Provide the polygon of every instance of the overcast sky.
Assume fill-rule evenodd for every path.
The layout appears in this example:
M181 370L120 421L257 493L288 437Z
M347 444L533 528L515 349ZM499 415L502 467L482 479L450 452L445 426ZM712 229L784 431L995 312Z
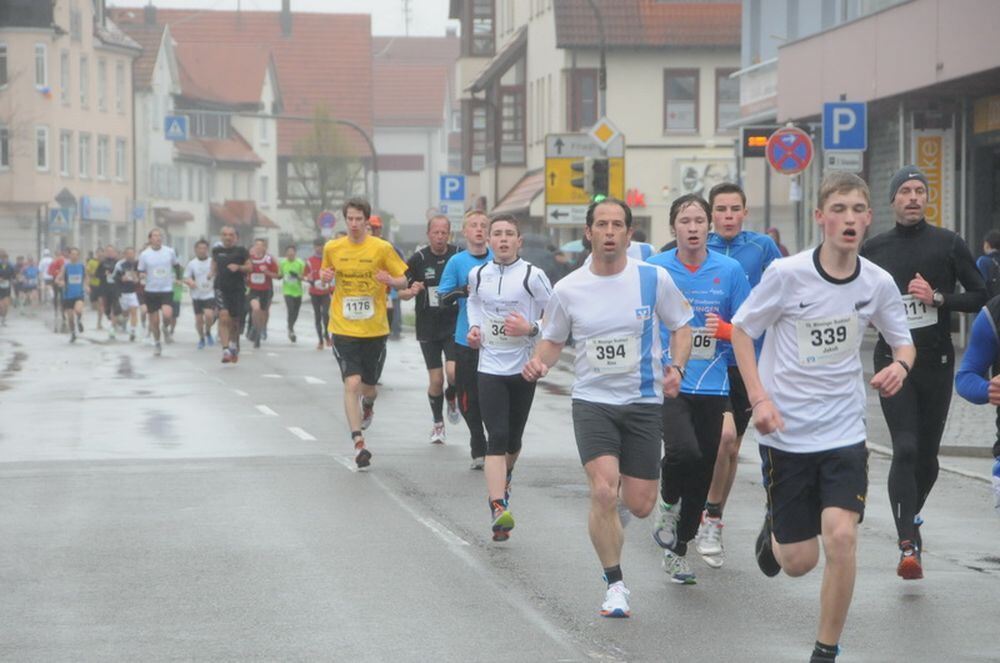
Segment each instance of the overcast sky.
M372 30L375 35L405 35L403 12L404 0L291 0L292 11L328 12L333 13L367 13L372 15ZM411 0L407 3L411 6L410 35L444 36L446 25L458 25L448 20L448 0ZM281 10L281 0L154 0L153 4L158 7L169 8L235 10L238 4L245 10ZM118 7L140 7L148 4L148 0L108 0L108 5Z

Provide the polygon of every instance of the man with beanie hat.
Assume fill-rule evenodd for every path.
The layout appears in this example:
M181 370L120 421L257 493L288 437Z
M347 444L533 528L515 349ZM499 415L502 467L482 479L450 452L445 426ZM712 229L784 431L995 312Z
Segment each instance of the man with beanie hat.
M901 390L892 397L880 396L881 406L891 434L893 454L888 483L891 507L897 530L901 555L896 574L905 579L922 579L920 513L938 475L938 453L951 399L954 368L954 351L951 339L951 312L977 312L986 301L985 284L963 239L954 232L928 223L925 216L929 193L928 179L916 166L908 165L896 172L890 182L889 199L896 218L895 227L868 240L861 254L891 273L900 291L917 354L916 360ZM877 372L893 361L890 348L881 334L874 350L874 368ZM957 281L963 285L965 293L956 292Z

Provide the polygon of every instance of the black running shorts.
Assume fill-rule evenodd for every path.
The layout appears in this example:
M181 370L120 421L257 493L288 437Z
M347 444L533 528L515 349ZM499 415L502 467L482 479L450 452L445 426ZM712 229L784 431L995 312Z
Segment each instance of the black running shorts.
M207 310L215 310L217 305L215 299L192 299L193 310L195 315L201 315Z
M455 361L455 344L452 336L442 340L426 341L420 341L421 350L425 361L425 365L428 370L439 369L443 367L442 355L444 355L444 361Z
M584 465L598 457L608 455L618 457L620 474L640 479L658 480L660 476L662 429L661 405L657 403L638 403L623 405L612 405L573 399L572 404L572 415L576 440L581 461Z
M751 416L750 408L751 406L741 374L736 366L730 366L728 370L729 384L729 403L727 411L732 413L735 423L738 437L742 437L747 429Z
M227 311L231 318L238 320L243 317L246 298L245 291L241 286L236 288L217 288L215 291L215 301L217 309Z
M364 338L337 335L333 335L333 353L337 360L344 380L351 376L360 375L363 383L369 385L377 385L382 371L386 354L386 344L387 336Z
M163 306L173 306L173 295L172 291L166 292L151 292L147 290L145 293L145 302L148 313L155 313L160 311Z
M247 301L258 300L261 310L268 311L273 297L273 290L258 290L250 289L247 297Z

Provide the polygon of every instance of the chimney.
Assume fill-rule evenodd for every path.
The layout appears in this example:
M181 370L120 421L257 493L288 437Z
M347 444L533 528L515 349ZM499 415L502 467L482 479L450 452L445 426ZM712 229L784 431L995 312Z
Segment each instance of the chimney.
M144 25L151 27L156 26L157 22L157 11L155 6L151 2L144 7Z
M282 7L280 19L282 34L285 37L290 37L292 32L292 16L290 6L291 0L282 0Z

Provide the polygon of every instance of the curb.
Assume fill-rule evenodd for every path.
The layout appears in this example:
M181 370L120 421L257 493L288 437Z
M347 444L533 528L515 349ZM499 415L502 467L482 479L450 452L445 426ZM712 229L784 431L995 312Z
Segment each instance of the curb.
M991 485L992 479L990 475L971 472L951 465L947 463L939 462L939 466L941 470L954 474L986 483ZM867 447L872 451L886 457L891 458L893 454L892 449L883 445L867 442Z

